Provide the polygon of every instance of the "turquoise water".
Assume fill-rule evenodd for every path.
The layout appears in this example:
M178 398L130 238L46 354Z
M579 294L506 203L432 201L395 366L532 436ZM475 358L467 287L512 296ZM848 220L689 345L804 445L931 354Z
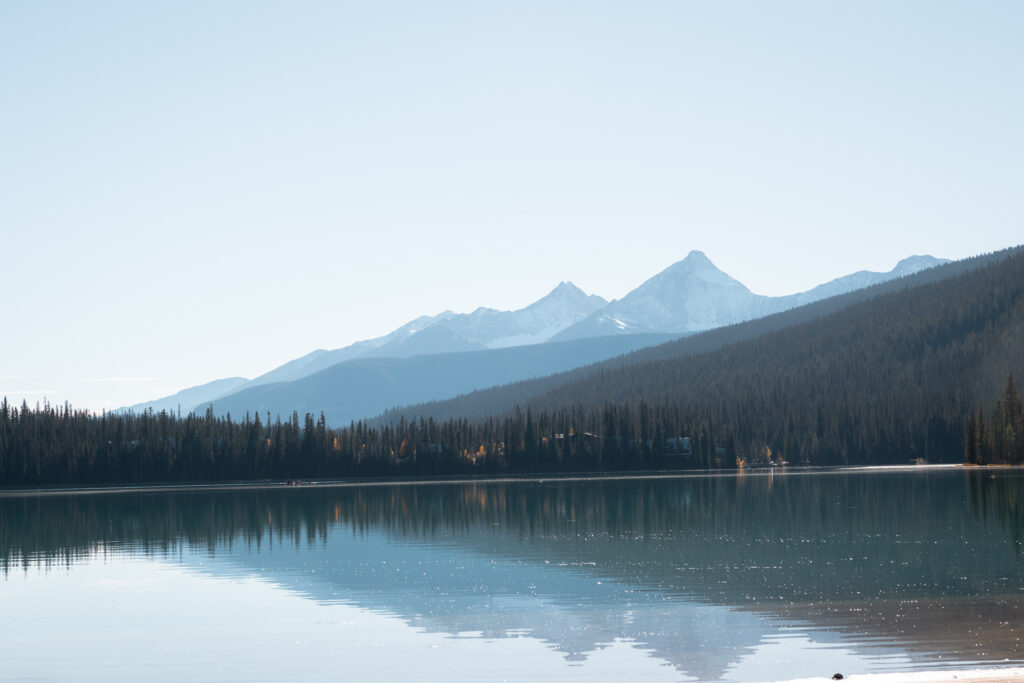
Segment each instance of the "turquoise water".
M1018 663L1022 661L1024 471L912 470L906 471L767 473L672 478L288 488L0 497L0 680L472 680L491 679L756 681L824 675Z

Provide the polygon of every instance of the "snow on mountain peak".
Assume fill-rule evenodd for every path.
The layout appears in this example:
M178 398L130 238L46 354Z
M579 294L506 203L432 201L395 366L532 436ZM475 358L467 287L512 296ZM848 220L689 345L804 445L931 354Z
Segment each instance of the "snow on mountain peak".
M563 281L542 298L521 309L504 313L507 318L507 325L502 334L496 329L492 331L490 337L485 343L492 348L535 343L546 341L562 330L584 319L591 314L607 305L607 301L596 295L589 295L569 281Z
M656 275L647 281L650 281L663 276L688 276L692 274L711 273L723 273L702 251L695 250L688 253L686 257L672 264Z
M521 309L506 311L482 306L467 314L456 314L449 311L424 321L413 329L408 324L402 327L403 335L392 334L374 341L373 349L367 355L379 355L398 356L407 355L413 351L422 352L423 341L427 339L436 346L437 340L446 338L450 344L475 345L479 348L496 348L544 342L562 330L578 322L607 304L602 297L587 294L570 282L563 281L544 297Z
M892 272L901 275L908 275L949 262L948 259L942 259L934 257L930 255L913 255L900 260L896 265Z
M586 293L570 281L562 281L545 296L519 310L505 311L482 307L468 314L446 310L436 315L418 317L386 335L329 351L320 349L278 367L241 385L249 386L294 380L346 360L373 357L402 357L420 353L487 348L497 348L606 335L650 332L691 333L766 315L924 270L949 262L929 255L914 255L903 259L888 273L861 271L835 279L805 292L781 297L767 297L754 294L744 285L716 267L703 251L693 249L682 259L652 277L620 299L610 303L599 296Z
M673 264L644 283L636 291L646 289L652 290L668 288L673 291L681 287L688 288L685 283L700 281L709 285L732 288L738 287L746 291L746 287L718 268L702 251L693 250L683 259ZM670 293L666 291L666 295L673 296L679 292Z
M606 303L601 297L594 295L589 295L571 282L569 281L562 281L546 295L532 304L521 310L526 310L544 302L560 301L575 302L581 302L591 300L598 302L602 305Z
M580 288L570 281L561 281L549 294L559 293L568 294L574 294L587 295Z
M681 262L693 265L705 265L715 267L714 265L704 252L700 250L691 250Z
M572 328L564 335L560 334L557 339L568 339L626 332L673 332L684 333L708 329L751 317L760 305L762 297L752 294L747 287L721 270L700 250L693 250L683 259L671 265L643 283L620 300L615 301Z

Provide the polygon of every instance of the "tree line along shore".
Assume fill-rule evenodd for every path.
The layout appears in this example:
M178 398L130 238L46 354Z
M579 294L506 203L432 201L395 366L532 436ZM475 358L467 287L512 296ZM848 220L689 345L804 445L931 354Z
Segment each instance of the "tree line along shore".
M239 421L213 414L179 416L161 413L92 415L66 407L14 408L0 401L0 484L7 486L132 484L179 482L541 473L604 472L685 469L724 469L792 463L806 465L877 465L909 462L911 453L924 452L932 462L967 462L973 464L1023 464L1024 456L1024 411L1011 375L1002 398L986 414L982 408L968 416L960 433L943 421L921 418L922 432L887 433L889 446L852 453L846 446L852 435L828 432L826 419L817 420L808 431L800 431L795 419L773 438L746 431L725 415L705 416L686 412L673 406L606 407L594 413L580 409L538 413L516 410L513 415L481 421L423 419L373 427L359 421L341 429L330 428L322 416L271 420L249 415ZM856 435L860 443L883 441L876 435Z

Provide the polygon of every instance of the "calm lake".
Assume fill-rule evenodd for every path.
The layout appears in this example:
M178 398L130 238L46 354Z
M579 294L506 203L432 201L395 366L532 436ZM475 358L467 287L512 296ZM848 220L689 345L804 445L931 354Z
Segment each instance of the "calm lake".
M756 681L824 675L1019 664L1024 658L1024 558L1024 472L1017 470L918 469L913 471L773 472L652 479L563 480L29 496L0 497L0 680L467 680L495 679Z

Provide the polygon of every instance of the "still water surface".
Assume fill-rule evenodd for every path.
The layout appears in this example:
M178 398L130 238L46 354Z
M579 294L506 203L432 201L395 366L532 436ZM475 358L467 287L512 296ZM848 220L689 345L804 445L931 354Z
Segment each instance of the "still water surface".
M675 478L443 484L0 497L0 680L473 680L490 679L758 681L811 676L1021 663L1024 625L1024 473L1018 470L938 470L725 475Z

